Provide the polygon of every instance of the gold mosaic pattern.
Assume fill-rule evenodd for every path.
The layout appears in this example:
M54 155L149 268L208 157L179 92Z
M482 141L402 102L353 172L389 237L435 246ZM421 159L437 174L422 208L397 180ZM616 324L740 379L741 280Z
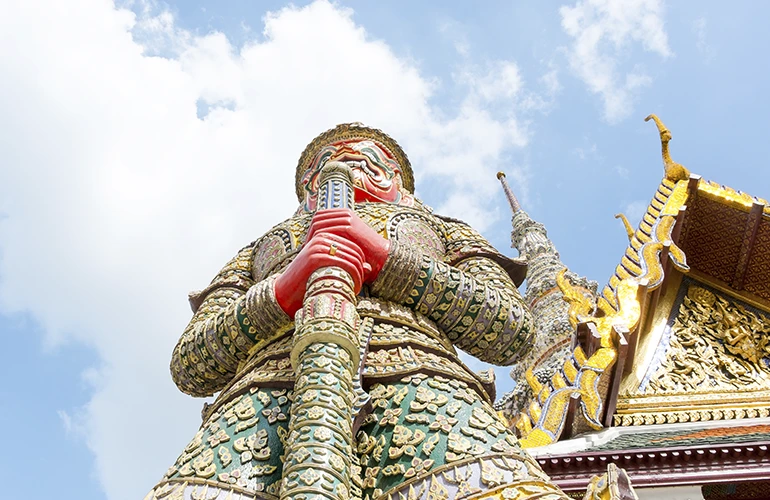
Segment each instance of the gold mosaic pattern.
M698 391L766 389L770 387L770 370L764 360L770 357L770 321L738 304L696 285L690 285L674 323L665 359L652 377L644 392L650 394L679 393L690 391Z
M622 394L614 417L616 425L641 425L764 417L770 415L770 369L766 366L770 355L768 344L770 336L770 321L767 316L728 296L694 282L685 282L682 286L686 293L677 307L672 311L671 330L662 339L650 370L637 391Z

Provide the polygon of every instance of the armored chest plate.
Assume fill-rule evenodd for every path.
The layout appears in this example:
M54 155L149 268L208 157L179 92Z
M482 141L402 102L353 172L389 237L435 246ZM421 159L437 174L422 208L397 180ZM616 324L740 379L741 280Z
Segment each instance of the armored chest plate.
M386 238L396 240L403 244L419 248L423 253L436 259L443 259L446 252L445 245L445 230L438 219L426 212L414 209L391 205L373 204L365 204L357 208L357 211L364 221Z
M445 229L439 220L430 214L419 210L392 205L367 203L358 206L356 212L366 223L385 238L396 240L400 243L418 248L426 255L439 260L443 259L446 253L445 242L446 238ZM299 250L305 238L311 218L309 214L295 217L275 227L256 242L254 248L252 273L255 281L259 281L281 270L288 265Z

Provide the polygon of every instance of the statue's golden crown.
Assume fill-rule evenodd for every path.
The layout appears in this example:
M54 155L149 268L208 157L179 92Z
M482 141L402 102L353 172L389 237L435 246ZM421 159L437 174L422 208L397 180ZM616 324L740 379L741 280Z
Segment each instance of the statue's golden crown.
M303 175L309 168L314 158L325 146L342 141L349 141L358 139L374 141L396 160L401 169L402 186L410 193L414 193L414 181L413 172L407 155L395 140L380 130L367 127L360 123L353 123L341 124L319 135L309 143L301 155L296 169L295 184L297 196L300 201L304 201L304 191L301 181Z

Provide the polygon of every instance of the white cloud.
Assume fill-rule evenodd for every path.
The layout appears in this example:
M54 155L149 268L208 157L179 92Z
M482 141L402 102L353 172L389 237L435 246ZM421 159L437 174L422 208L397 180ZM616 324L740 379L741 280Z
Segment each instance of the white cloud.
M470 44L466 35L462 28L461 24L450 18L446 18L438 23L438 31L451 42L457 54L462 57L469 57L471 48Z
M442 180L447 189L442 203L437 206L437 211L462 219L482 231L490 227L499 217L496 207L489 203L501 189L495 173L513 168L502 153L513 148L522 148L529 143L528 123L519 117L519 111L528 111L526 104L529 93L524 91L524 82L518 67L513 61L492 61L480 66L466 59L452 74L453 81L465 94L454 117L422 123L412 133L414 141L409 144L409 155L420 158L420 171L416 172L418 181L422 177ZM522 176L521 192L527 191L526 179Z
M490 64L486 72L482 74L477 73L473 67L469 65L464 66L461 72L454 75L458 82L468 85L482 101L489 103L503 99L510 102L520 93L523 87L523 81L518 66L512 61L496 61Z
M538 80L543 90L544 97L543 102L549 107L554 103L556 96L562 91L562 86L559 80L559 75L557 67L552 63L548 63L548 71L541 76Z
M635 228L638 226L648 207L648 203L644 200L636 200L626 204L622 213L627 217L631 225Z
M587 158L597 159L598 155L598 150L597 145L594 143L589 146L585 147L577 147L570 152L584 162Z
M696 48L703 58L703 60L706 64L710 63L714 56L714 52L707 40L708 30L708 23L706 17L699 17L692 22L692 31L696 39Z
M554 95L561 91L561 85L559 81L558 75L558 71L555 67L551 66L548 72L545 73L540 79L540 81L548 95Z
M71 416L64 410L57 410L57 414L60 419L66 435L70 435L74 429L74 425Z
M641 44L644 50L655 53L665 58L672 56L664 26L662 0L580 0L573 6L561 6L562 29L574 40L572 46L567 49L570 67L592 92L600 95L603 102L604 118L611 123L619 122L631 113L635 96L639 89L651 83L651 78L638 66L625 73L619 66L625 54L624 49L633 42Z
M44 8L20 1L7 4L0 25L4 43L0 47L0 165L0 311L28 311L44 326L49 344L77 341L93 346L102 361L83 375L94 392L85 408L62 411L62 421L69 429L81 429L96 458L97 475L110 499L140 498L166 470L198 426L201 403L183 395L174 388L167 368L171 350L190 315L185 293L204 285L236 250L294 210L293 169L301 150L316 134L342 121L361 121L383 129L401 141L417 169L417 181L442 181L448 185L443 210L454 216L473 215L481 226L497 216L487 202L507 150L527 144L525 129L515 115L515 99L522 80L514 64L501 62L461 83L467 95L456 115L447 118L429 105L435 83L410 62L397 58L385 43L373 39L351 20L351 12L321 0L304 8L288 8L266 16L262 41L235 48L223 33L198 36L179 28L172 15L147 8L137 15L103 0L51 2ZM197 117L198 105L208 110L203 120Z
M519 67L514 61L495 60L480 64L466 58L456 68L452 75L454 82L466 91L456 116L437 125L428 124L415 133L426 138L412 148L423 158L421 166L425 176L441 176L451 188L437 208L438 212L451 214L468 222L481 231L491 226L500 216L495 207L483 201L495 199L501 188L495 174L501 170L514 177L516 194L525 206L529 203L529 173L525 167L500 155L508 148L523 148L529 143L530 135L528 125L535 113L548 113L560 89L556 70L549 65L549 71L538 79L538 90L529 90Z

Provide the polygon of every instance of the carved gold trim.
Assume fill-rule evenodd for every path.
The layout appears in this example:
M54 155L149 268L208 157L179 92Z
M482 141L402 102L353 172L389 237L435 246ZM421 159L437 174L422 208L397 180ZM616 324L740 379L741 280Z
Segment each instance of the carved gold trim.
M746 212L749 212L754 204L765 205L763 210L765 214L770 214L770 205L767 200L736 190L727 186L720 185L712 181L701 179L698 184L698 195Z
M586 295L583 288L572 285L566 277L566 267L556 274L556 282L560 290L565 301L569 303L568 317L569 321L573 328L576 328L581 319L587 317L594 310L594 304Z
M701 282L721 292L730 297L744 302L765 312L770 313L770 301L767 300L745 291L739 291L732 289L729 285L706 274L700 271L693 269L689 273L694 280Z
M637 371L633 386L619 398L614 419L616 425L638 425L761 417L768 416L770 409L770 389L767 385L768 371L762 360L768 351L766 346L767 318L740 305L740 299L729 300L720 293L712 293L696 280L691 280L687 285L686 294L678 308L672 328L670 344L662 355L661 364L656 366L649 385L645 387L646 394L641 394L637 380L645 379L650 369L650 359L639 364L644 373ZM675 304L681 290L680 284L673 295ZM650 346L659 347L659 337L650 341ZM670 300L670 292L665 300Z
M685 408L651 412L617 413L613 416L613 425L620 426L658 425L665 424L707 421L733 420L751 418L764 418L770 416L770 405L766 404L745 407L713 406L709 408L690 409Z
M621 281L630 278L638 277L643 274L648 274L650 291L655 289L660 283L662 276L662 267L651 265L657 254L667 248L677 266L684 263L683 252L670 241L671 230L680 210L688 200L688 180L681 180L677 182L664 178L661 182L646 211L637 229L633 234L619 265L602 291L602 295L597 301L597 306L601 309L618 309L614 291ZM686 266L681 266L685 272ZM650 268L652 273L647 272Z
M634 394L637 390L655 353L657 347L664 332L679 291L680 284L684 275L675 270L665 285L666 289L659 299L649 328L646 332L638 331L639 341L636 349L635 360L633 370L626 375L622 381L619 390L619 394Z
M706 406L724 406L737 405L766 406L770 405L770 390L721 390L703 391L696 393L691 391L674 393L625 396L618 403L618 413L626 413L636 409L643 411L663 411L696 409Z
M578 318L594 323L600 336L600 345L596 352L587 359L581 347L577 346L573 352L573 357L565 361L563 369L566 379L558 371L548 385L540 384L530 368L525 375L526 379L536 396L526 413L521 414L516 425L522 434L521 445L526 448L546 445L555 442L563 432L570 399L578 395L581 400L582 414L589 426L595 429L602 428L603 398L599 391L599 379L616 361L617 353L612 334L618 329L626 331L634 328L639 320L641 308L638 298L638 283L631 278L620 283L616 296L620 306L618 311L613 311L604 317ZM572 286L564 279L561 284L566 287ZM567 295L573 296L568 289Z
M660 214L661 215L670 215L675 217L678 215L679 211L686 203L689 195L688 190L688 181L680 181L675 184Z

